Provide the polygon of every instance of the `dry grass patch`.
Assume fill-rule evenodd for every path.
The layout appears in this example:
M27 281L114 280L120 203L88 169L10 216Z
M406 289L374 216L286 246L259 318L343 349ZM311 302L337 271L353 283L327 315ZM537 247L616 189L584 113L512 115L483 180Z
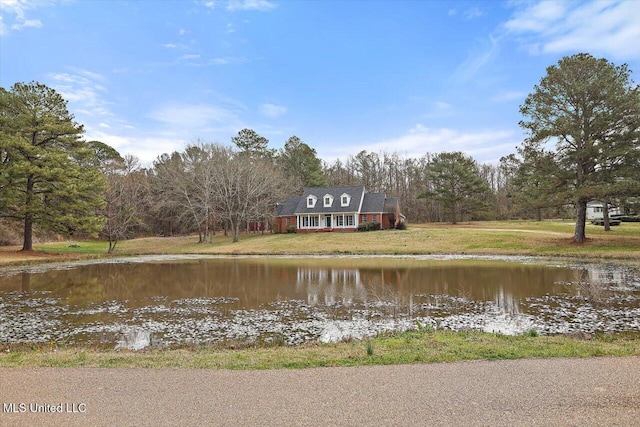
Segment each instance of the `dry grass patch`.
M120 242L115 250L114 256L154 254L272 255L374 255L457 254L564 256L614 259L640 259L640 223L625 223L606 232L600 227L589 225L587 231L588 241L578 245L572 242L574 224L567 221L495 221L467 223L454 225L439 223L411 225L408 230L390 230L351 233L243 234L237 243L232 243L232 237L217 233L211 243L197 243L197 236L139 238ZM10 248L0 249L0 264L36 262L42 260L60 260L53 254L64 254L68 257L106 256L106 242L78 242L76 247L70 247L70 241L36 245L38 253L32 254L12 253Z

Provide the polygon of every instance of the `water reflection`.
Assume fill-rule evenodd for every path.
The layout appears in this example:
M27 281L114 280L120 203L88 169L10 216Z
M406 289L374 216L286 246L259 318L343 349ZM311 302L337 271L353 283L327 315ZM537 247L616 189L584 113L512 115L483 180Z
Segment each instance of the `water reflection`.
M534 329L541 333L640 330L640 284L638 268L612 264L568 266L556 266L495 260L460 259L446 260L412 259L313 259L301 258L258 259L246 258L92 264L70 268L0 275L0 343L61 341L114 343L120 347L139 348L155 343L159 345L281 338L289 345L317 339L329 341L352 337L359 338L384 331L414 328L418 324L455 329L473 328L504 333L518 333Z

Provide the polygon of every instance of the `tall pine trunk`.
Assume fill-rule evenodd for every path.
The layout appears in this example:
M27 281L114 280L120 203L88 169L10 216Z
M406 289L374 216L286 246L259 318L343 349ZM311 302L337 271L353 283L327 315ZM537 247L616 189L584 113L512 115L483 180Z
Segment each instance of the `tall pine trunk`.
M608 198L606 198L603 204L603 217L604 231L610 231L610 220L608 206L609 205Z
M29 175L27 179L26 197L25 204L25 209L26 211L25 216L23 242L22 251L29 251L33 249L33 214L29 211L32 207L32 202L34 187L34 179L33 175Z
M579 198L576 204L577 215L576 220L575 230L574 237L574 242L579 243L583 243L586 238L586 217L587 199L583 198Z

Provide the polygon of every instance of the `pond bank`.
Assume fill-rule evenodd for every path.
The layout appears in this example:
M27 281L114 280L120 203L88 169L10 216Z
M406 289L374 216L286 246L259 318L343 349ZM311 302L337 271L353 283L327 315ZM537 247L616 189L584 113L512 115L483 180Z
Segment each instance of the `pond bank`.
M516 336L509 336L472 331L457 332L441 330L423 329L424 330L379 336L367 340L324 344L306 344L293 347L273 343L245 348L206 346L195 346L178 349L146 349L142 351L117 350L107 350L96 347L60 347L54 344L32 345L0 345L0 367L83 367L237 369L294 369L322 367L382 365L416 363L449 362L470 360L610 356L640 356L640 334L614 334L538 336L534 333Z

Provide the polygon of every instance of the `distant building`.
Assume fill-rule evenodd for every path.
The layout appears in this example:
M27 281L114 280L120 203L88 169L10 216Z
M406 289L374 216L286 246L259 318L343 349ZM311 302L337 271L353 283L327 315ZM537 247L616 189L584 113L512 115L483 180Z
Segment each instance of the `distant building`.
M395 228L399 223L404 222L404 216L401 214L397 198L387 198L384 193L367 193L363 186L349 186L347 187L313 187L304 189L302 196L289 198L277 206L275 225L275 231L284 232L295 230L299 232L340 231L356 231L359 225L363 223L378 223L381 229Z
M603 223L604 219L604 203L599 201L592 201L587 203L586 215L586 219L594 223ZM621 222L621 218L624 214L621 208L618 207L609 203L608 206L608 215L611 223L619 224Z

